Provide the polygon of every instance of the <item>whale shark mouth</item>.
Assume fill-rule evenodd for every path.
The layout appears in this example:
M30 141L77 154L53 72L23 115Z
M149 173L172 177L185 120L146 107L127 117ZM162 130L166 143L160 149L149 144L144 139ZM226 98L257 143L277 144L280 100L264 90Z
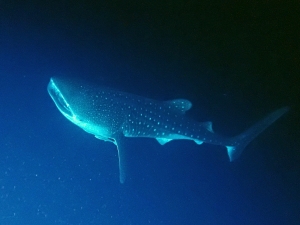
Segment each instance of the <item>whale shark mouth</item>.
M48 85L47 89L49 94L53 100L55 104L61 113L67 117L71 117L72 118L74 116L69 104L68 103L59 89L56 85L52 78Z

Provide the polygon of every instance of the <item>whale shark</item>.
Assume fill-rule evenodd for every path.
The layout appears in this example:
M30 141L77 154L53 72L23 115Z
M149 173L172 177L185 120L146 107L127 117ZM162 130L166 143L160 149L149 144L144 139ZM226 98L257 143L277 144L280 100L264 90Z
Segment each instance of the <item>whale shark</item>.
M274 111L245 131L234 137L227 137L214 133L212 126L212 122L198 122L185 115L187 111L191 109L192 103L185 99L177 99L165 101L159 101L116 90L111 88L103 87L87 82L83 80L60 77L52 77L47 88L49 94L60 112L70 121L88 133L92 134L98 139L111 142L117 146L119 163L119 178L121 183L124 183L127 173L126 139L143 137L146 138L154 138L162 145L174 140L190 140L199 145L205 143L223 146L227 149L228 156L230 161L236 160L241 154L247 145L263 131L290 109L287 107L283 107Z

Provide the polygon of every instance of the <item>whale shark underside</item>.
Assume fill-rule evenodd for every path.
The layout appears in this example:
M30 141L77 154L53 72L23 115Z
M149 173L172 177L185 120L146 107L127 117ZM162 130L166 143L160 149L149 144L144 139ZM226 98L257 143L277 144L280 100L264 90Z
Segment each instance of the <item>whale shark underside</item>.
M212 122L197 122L187 117L185 114L193 105L190 101L183 99L176 99L168 101L159 101L150 99L104 87L100 87L81 80L53 77L48 84L48 92L59 110L67 119L87 132L102 140L112 142L117 146L119 160L120 182L123 183L126 177L126 149L124 149L125 143L127 137L143 137L154 138L162 145L170 141L181 139L191 140L198 144L206 143L211 144L225 146L229 157L230 162L237 159L241 154L245 147L257 136L275 121L288 111L288 107L281 108L273 112L241 134L231 138L224 137L213 132Z

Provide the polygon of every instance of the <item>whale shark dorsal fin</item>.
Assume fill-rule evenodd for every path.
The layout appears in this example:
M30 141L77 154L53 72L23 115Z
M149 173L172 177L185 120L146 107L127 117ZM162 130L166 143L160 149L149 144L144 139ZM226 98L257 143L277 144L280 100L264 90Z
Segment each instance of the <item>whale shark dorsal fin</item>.
M189 100L183 99L175 99L173 100L165 101L165 102L168 106L171 109L175 111L183 114L190 109L191 109L192 105L192 104Z
M200 125L202 126L212 133L214 133L212 126L212 122L210 121L206 121L208 122L204 122Z

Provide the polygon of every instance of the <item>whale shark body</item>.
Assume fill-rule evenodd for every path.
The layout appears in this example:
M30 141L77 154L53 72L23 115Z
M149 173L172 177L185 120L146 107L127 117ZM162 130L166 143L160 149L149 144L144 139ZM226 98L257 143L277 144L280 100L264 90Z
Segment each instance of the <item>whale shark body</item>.
M162 145L170 141L181 139L191 140L198 144L206 143L211 144L225 146L229 157L230 162L237 159L241 154L245 147L250 142L271 124L288 111L288 107L281 108L273 112L241 134L231 138L224 137L213 132L212 122L197 122L187 117L185 114L192 106L190 101L183 99L178 99L167 101L159 101L142 97L108 88L96 86L81 80L52 77L48 85L48 92L59 110L67 119L87 132L102 140L114 143L117 147L119 160L120 182L123 183L126 178L126 154L125 143L127 137L141 137L154 138Z

